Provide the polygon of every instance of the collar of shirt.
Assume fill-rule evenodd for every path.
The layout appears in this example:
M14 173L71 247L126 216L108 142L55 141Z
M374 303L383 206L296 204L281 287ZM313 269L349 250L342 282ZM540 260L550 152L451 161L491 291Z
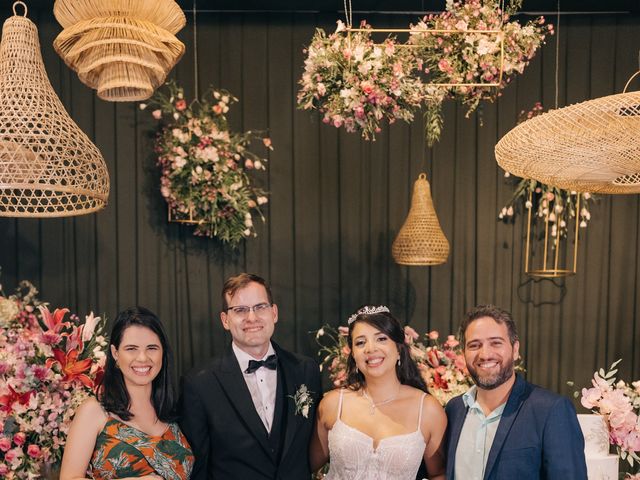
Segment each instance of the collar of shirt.
M275 355L275 351L271 342L267 351L265 355L261 358L257 359L253 357L244 351L239 348L236 344L232 342L232 348L240 367L240 369L244 375L253 375L256 373L248 374L244 373L248 366L250 360L264 360L271 355Z
M480 413L484 418L484 413L481 406L477 400L477 386L473 385L462 397L464 403L469 410L477 414ZM501 416L506 406L506 402L500 405L487 416L485 420L489 422L495 419L499 419Z

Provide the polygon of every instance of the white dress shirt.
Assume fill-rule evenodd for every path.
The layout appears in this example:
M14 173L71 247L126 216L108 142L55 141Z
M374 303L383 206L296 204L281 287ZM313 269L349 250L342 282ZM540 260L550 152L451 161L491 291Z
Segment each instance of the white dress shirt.
M248 354L232 343L232 348L244 377L247 386L251 395L254 406L267 431L270 432L273 421L276 400L277 380L277 371L264 367L259 368L253 373L245 373L250 360L264 360L271 355L276 353L271 343L269 349L262 358L257 359Z

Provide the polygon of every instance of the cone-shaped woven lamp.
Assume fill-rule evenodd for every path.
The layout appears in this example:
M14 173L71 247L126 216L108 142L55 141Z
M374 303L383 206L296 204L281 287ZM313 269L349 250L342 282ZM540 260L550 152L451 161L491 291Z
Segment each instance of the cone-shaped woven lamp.
M78 215L96 211L106 206L109 190L109 178L104 160L97 148L72 120L61 103L48 80L41 55L36 26L26 17L26 6L20 1L14 4L14 16L6 20L3 26L0 48L0 216L19 217L58 217ZM16 5L22 5L25 10L25 16L17 16Z
M446 262L449 254L449 244L440 226L434 207L431 195L429 183L426 179L426 174L422 173L416 181L414 185L411 208L404 223L392 245L392 254L397 264L406 265L438 265Z
M640 185L640 92L630 92L598 98L545 113L520 124L506 134L495 147L496 158L499 165L507 171L523 178L532 178L546 184L572 191L604 193L640 193Z
M108 101L134 101L148 99L155 89L164 82L168 73L183 55L185 47L174 35L187 23L184 14L176 2L171 0L56 0L53 13L64 29L54 41L54 48L70 68L77 72L81 81L88 86L96 90L99 97Z

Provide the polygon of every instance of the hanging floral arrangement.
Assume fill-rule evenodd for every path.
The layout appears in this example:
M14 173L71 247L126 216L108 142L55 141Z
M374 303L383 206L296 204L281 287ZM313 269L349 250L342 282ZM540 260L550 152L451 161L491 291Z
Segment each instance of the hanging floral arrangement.
M273 150L270 139L261 137L255 132L234 133L229 130L226 114L237 99L227 91L210 88L201 99L188 104L184 97L183 89L174 82L167 82L166 91L158 90L147 104L140 104L141 109L151 109L153 117L161 122L154 149L158 155L157 163L161 170L160 191L167 203L173 220L195 225L194 235L215 237L235 248L246 237L255 236L254 215L265 221L259 206L267 203L268 199L263 190L252 185L250 177L246 173L250 170L266 170L266 159L248 149L253 140L259 139L264 148Z
M102 332L104 323L92 314L86 316L84 320L75 315L68 315L69 309L56 309L52 312L37 297L37 291L31 283L24 280L14 294L6 296L0 289L0 478L10 480L43 478L43 466L59 466L71 420L77 407L88 397L94 394L102 376L108 342Z
M410 49L399 47L393 37L387 37L382 44L375 44L371 37L371 26L364 22L359 27L365 31L350 32L342 21L338 21L336 31L329 36L321 29L317 29L309 47L305 51L307 57L304 63L304 72L299 83L301 87L297 99L299 108L307 110L316 109L323 115L323 122L338 128L343 127L349 132L358 132L366 139L375 140L375 135L381 131L381 122L386 119L390 124L400 119L409 122L413 120L415 111L420 108L423 88L421 81L413 75L414 63Z
M548 219L551 225L551 235L563 237L567 236L567 227L569 220L579 217L579 224L580 228L586 228L591 218L589 207L589 201L593 198L591 194L587 192L580 193L557 188L532 179L520 179L513 177L517 182L514 193L509 201L501 210L498 215L499 219L505 221L512 219L522 206L527 210L534 208L533 214L538 218ZM544 109L541 103L537 102L529 113L521 110L517 124L521 123L543 113ZM580 203L579 212L577 202L579 195ZM509 173L505 171L505 177L511 177Z
M443 99L452 98L461 102L467 107L467 117L476 110L481 100L494 100L517 73L522 73L544 40L547 33L553 33L553 25L546 25L543 16L522 25L509 19L521 6L523 0L512 0L503 13L497 0L469 0L462 2L447 0L445 12L429 15L410 27L411 32L408 43L414 46L412 50L421 74L425 76L425 127L428 144L432 145L439 139L443 125L441 108ZM461 83L474 84L487 83L500 84L496 87L476 86L437 87L437 84L457 84ZM456 30L460 33L439 33L432 30ZM500 30L500 33L481 33L477 30Z

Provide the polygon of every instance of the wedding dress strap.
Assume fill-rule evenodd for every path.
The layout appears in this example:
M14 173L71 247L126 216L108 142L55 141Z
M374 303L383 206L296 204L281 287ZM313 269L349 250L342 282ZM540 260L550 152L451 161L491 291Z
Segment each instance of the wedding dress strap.
M338 409L338 417L336 418L340 419L341 418L341 414L343 399L344 388L341 388L340 391Z
M423 393L420 399L420 405L419 412L418 425L417 429L420 430L422 414L423 409L424 399L427 394L425 393Z

